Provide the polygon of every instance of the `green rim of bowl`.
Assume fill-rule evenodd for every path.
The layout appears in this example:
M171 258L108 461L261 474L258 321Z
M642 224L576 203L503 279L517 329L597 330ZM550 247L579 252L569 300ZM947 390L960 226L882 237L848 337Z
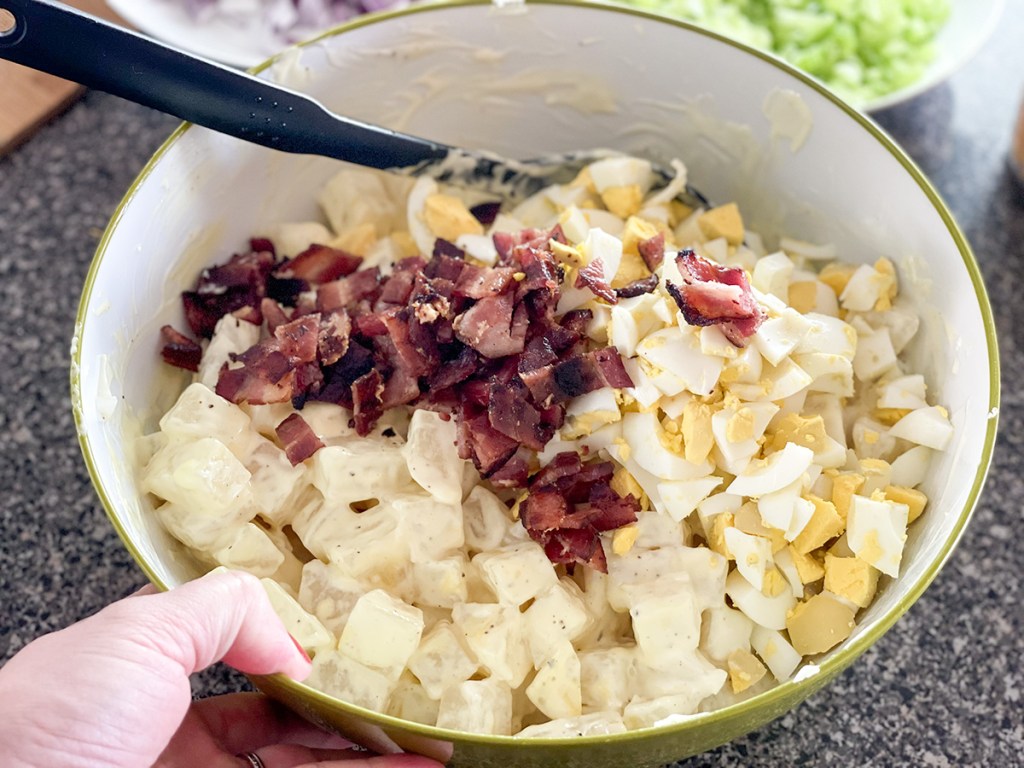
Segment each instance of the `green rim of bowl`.
M613 742L618 743L645 739L655 734L664 735L737 717L743 717L793 696L798 702L816 688L815 680L829 679L851 663L892 627L928 587L950 556L976 506L989 469L997 433L1000 390L1000 363L993 315L980 270L967 241L943 199L913 160L874 122L826 88L822 83L773 55L686 22L614 4L573 0L529 0L531 4L591 8L673 25L716 40L773 65L826 98L868 132L903 166L938 212L961 255L981 311L990 363L989 416L979 467L962 512L931 566L911 585L905 598L849 643L817 664L818 672L799 681L787 681L749 699L724 708L691 716L684 722L637 730L615 735L562 738L525 738L471 734L402 720L341 701L280 675L276 677L285 686L383 726L395 727L430 738L483 744L549 747L564 744ZM155 153L132 184L106 227L87 276L76 319L71 366L71 393L73 410L83 456L96 492L122 542L150 580L162 590L170 588L131 541L100 481L89 440L83 429L80 385L81 347L79 343L98 270L113 233L136 192L168 149L189 129L190 123L179 126ZM300 48L356 29L398 17L411 16L441 8L490 5L489 0L447 0L411 6L399 10L362 16L295 46ZM281 52L250 71L259 74L281 58Z

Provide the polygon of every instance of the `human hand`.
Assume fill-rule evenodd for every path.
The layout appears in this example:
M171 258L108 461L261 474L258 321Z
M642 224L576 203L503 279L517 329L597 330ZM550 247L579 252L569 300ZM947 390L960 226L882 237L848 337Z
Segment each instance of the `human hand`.
M70 627L34 640L0 670L0 749L6 768L151 768L250 768L250 761L237 755L254 751L267 768L330 766L349 768L437 768L438 762L410 755L371 757L350 751L348 741L323 732L259 694L235 694L192 702L189 675L221 660L248 674L282 673L301 681L311 670L309 659L282 626L257 579L244 573L222 571L159 595L149 587Z

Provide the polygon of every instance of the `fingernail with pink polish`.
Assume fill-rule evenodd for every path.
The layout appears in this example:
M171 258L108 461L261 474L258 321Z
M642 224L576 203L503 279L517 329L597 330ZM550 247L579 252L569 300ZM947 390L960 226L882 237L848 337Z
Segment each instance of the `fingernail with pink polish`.
M311 663L311 659L305 650L295 637L290 634L288 634L296 648L305 660L307 663Z

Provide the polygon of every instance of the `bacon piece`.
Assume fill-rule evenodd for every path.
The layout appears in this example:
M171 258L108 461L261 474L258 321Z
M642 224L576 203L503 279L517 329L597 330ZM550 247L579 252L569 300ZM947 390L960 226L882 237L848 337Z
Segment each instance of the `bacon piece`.
M278 347L282 353L286 355L292 365L296 365L315 362L317 358L320 327L320 314L314 314L301 317L277 327L274 332L274 337L278 342Z
M427 380L428 389L432 392L449 388L470 378L479 368L479 356L472 348L463 347L458 356L453 360L446 361L431 373Z
M506 294L483 298L464 313L455 319L454 326L455 333L458 339L488 358L498 358L517 354L523 351L524 339L515 337L512 332L513 300L512 294Z
M664 259L665 239L664 233L659 232L655 235L639 242L637 246L639 254L648 268L653 272L657 270L661 265Z
M324 444L301 415L293 412L274 429L283 447L286 455L293 466L300 464L316 453Z
M358 435L365 436L369 434L376 422L383 413L382 397L384 390L383 378L377 369L371 369L353 382L351 386L353 409L353 425Z
M202 349L200 345L179 332L169 325L161 327L161 336L164 342L161 352L163 360L169 364L190 371L197 372L201 361Z
M515 454L504 463L501 468L491 473L488 478L489 482L497 488L523 488L528 482L531 452L521 446Z
M215 389L218 395L234 403L264 404L286 402L295 395L295 368L286 355L279 350L275 339L268 339L254 346L240 355L234 356L234 361L240 364L237 368L227 364L221 369Z
M412 318L412 312L408 307L400 310L385 313L382 318L396 352L395 356L397 367L403 368L409 375L416 377L428 375L436 366L434 360L438 359L436 345L431 349L424 349L425 345L431 341L429 334L421 334L419 339L415 338L415 333L420 324Z
M611 304L616 304L618 300L616 294L604 276L603 260L599 257L593 259L588 265L579 269L575 283L576 288L586 287L596 296Z
M254 251L244 254L236 254L227 263L206 269L201 274L194 291L182 293L182 297L187 323L196 336L210 338L220 317L243 308L253 308L257 312L262 299L265 294L267 277L273 267L273 255L265 251Z
M539 488L554 487L563 492L569 488L575 482L575 478L581 471L583 467L579 454L575 451L565 451L558 454L531 479L531 488Z
M562 527L564 519L570 512L568 504L563 495L555 488L541 488L530 493L520 506L520 518L525 528L532 533L537 532L547 533Z
M489 395L488 416L490 425L498 431L517 442L535 451L542 451L554 431L542 425L539 411L529 401L529 393L524 384L516 378L507 384L492 382Z
M468 298L479 299L504 293L513 283L514 269L507 267L490 268L477 266L466 263L463 268L455 284L455 292Z
M274 271L274 276L279 279L301 279L311 286L330 282L353 273L361 266L363 258L336 248L320 244L313 244L303 252L284 263Z
M379 302L397 305L405 305L409 300L417 274L411 270L394 271L383 284L380 295Z
M273 333L277 327L290 321L289 313L282 307L280 303L272 298L266 297L262 299L260 306L260 313L270 332Z
M325 312L342 308L353 309L358 302L365 299L371 300L376 299L380 288L379 282L380 278L379 269L375 267L371 269L360 270L348 276L320 285L316 292L316 306L318 311Z
M653 292L658 287L659 279L657 275L652 274L647 277L636 280L620 288L614 289L618 298L631 298Z
M321 317L317 338L317 355L322 365L328 366L332 365L342 358L348 350L352 326L350 317L345 310L341 309L329 313Z
M735 346L744 346L748 338L757 330L764 318L764 314L753 295L748 281L742 269L734 267L723 267L697 255L688 249L680 252L675 259L684 283L680 287L667 280L666 288L679 307L687 323L691 325L702 326L717 324Z
M268 252L272 257L276 258L276 249L274 243L268 238L251 238L249 242L251 251L262 252Z
M487 477L501 468L518 450L519 444L513 439L508 437L490 426L487 415L481 415L470 419L463 417L468 433L469 456L482 476Z

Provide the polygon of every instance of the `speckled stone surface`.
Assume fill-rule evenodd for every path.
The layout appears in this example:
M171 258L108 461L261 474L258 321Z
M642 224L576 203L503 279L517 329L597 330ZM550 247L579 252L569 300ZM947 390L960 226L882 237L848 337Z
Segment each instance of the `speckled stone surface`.
M1024 354L1017 337L1024 334L1024 191L1011 180L1005 161L1013 115L1024 92L1024 0L1010 0L995 36L977 58L942 87L877 117L928 173L953 210L973 246L991 293L1001 342L1003 385L1000 439L988 484L959 548L929 590L894 628L831 686L770 726L679 766L873 765L1024 766L1024 707L1021 657L1024 653L1024 529L1020 516L1024 494ZM38 634L65 626L139 587L145 580L122 547L92 491L78 449L68 396L68 350L80 288L102 227L145 160L175 126L174 120L95 92L0 164L0 488L0 661L5 661ZM198 696L245 686L243 678L219 666L194 680Z

